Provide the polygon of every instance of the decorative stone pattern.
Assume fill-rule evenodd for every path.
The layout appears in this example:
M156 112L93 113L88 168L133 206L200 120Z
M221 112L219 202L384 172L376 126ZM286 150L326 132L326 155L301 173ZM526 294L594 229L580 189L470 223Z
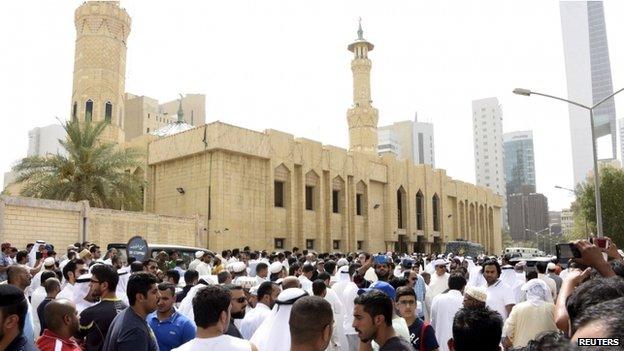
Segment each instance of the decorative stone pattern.
M84 121L87 113L86 109L87 101L91 101L93 105L91 116L92 121L105 121L106 105L109 102L112 106L110 124L101 139L121 144L124 140L123 124L127 39L130 32L131 19L125 10L119 7L119 1L87 1L75 10L75 16L76 38L72 97L70 110L72 115L76 105L76 118L80 121Z

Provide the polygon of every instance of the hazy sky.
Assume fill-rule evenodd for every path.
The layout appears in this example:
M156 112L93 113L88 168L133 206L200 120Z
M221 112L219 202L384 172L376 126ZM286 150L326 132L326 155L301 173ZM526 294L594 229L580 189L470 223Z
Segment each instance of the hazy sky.
M357 18L362 17L365 37L376 46L369 56L372 61L372 93L374 106L379 109L380 125L413 118L416 111L420 120L434 123L436 166L447 170L449 177L475 182L472 134L471 100L497 96L503 107L503 131L532 130L534 137L537 189L548 197L551 210L567 207L573 197L565 191L554 189L555 185L571 187L573 182L568 110L566 104L538 97L521 97L510 93L517 86L565 97L567 93L558 1L527 1L258 1L180 1L130 0L121 2L132 18L132 29L128 40L126 90L134 94L150 96L164 101L174 100L179 92L206 94L207 122L219 120L254 130L276 129L341 147L348 147L346 112L352 101L350 61L353 56L345 47L356 38ZM58 123L54 118L66 119L70 112L75 32L73 20L74 11L83 1L42 1L6 1L0 14L0 101L4 112L0 138L0 171L7 171L16 160L26 155L28 129ZM609 0L604 4L614 87L624 87L624 1ZM616 99L616 109L620 117L624 111L624 93Z

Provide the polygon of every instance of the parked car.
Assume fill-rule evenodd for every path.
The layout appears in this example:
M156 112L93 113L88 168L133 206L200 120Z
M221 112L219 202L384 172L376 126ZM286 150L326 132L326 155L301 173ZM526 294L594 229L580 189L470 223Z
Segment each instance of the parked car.
M148 244L148 257L156 258L156 257L159 252L164 251L168 253L174 250L179 253L179 258L183 259L186 267L195 257L195 253L198 251L202 251L211 252L204 248L184 246L177 245L163 244ZM111 243L107 245L107 250L113 248L117 249L122 260L127 261L127 253L126 249L127 243Z

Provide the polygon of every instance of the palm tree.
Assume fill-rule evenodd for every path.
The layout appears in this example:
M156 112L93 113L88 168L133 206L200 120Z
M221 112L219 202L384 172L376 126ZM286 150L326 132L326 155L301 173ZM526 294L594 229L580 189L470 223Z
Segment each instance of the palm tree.
M144 180L130 171L141 166L141 153L137 150L129 148L123 149L112 143L97 140L106 128L106 122L95 123L71 121L62 125L67 133L67 140L58 140L67 152L67 156L59 154L42 156L32 156L23 159L12 169L20 174L15 182L23 182L24 186L20 194L23 196L68 201L76 201L87 200L92 207L133 210L142 210Z

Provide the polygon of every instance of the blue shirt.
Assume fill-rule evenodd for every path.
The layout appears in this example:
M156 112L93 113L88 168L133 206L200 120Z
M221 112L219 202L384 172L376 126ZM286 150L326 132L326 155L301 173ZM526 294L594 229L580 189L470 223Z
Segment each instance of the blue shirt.
M422 310L419 314L419 317L424 317L425 299L425 293L426 291L424 278L419 274L417 274L417 278L416 282L414 286L414 290L416 295L417 300L421 302Z
M157 317L157 312L153 312L146 317L147 322L155 334L160 351L169 351L180 346L185 343L195 338L196 330L195 324L189 319L176 311L167 319L161 322Z

